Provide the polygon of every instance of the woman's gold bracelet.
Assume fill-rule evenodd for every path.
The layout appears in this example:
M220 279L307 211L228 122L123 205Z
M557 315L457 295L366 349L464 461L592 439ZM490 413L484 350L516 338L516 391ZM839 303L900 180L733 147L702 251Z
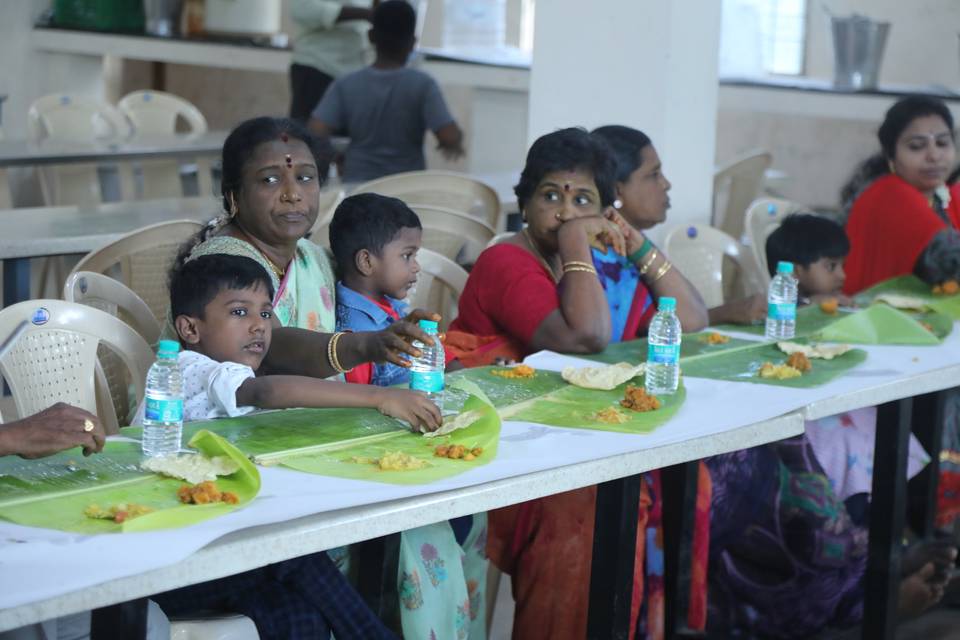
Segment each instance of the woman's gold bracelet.
M669 262L665 262L660 268L657 272L652 282L657 282L668 272L669 272L673 265Z
M646 275L652 265L659 255L658 251L655 247L651 252L650 257L640 268L639 272L641 276Z
M570 266L564 265L563 272L565 274L572 272L581 272L590 273L595 275L598 273L594 267Z
M329 363L334 370L338 373L345 373L353 369L346 369L341 365L336 352L337 345L340 339L346 332L342 331L333 334L328 342L327 349L327 354Z
M568 267L577 266L590 269L594 269L594 265L591 263L580 261L570 261L563 263L562 267L565 272Z

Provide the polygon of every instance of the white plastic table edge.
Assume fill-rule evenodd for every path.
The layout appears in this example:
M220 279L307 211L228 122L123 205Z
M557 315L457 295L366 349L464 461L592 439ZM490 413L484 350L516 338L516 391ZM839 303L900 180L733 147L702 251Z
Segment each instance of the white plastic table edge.
M106 606L184 586L239 573L284 560L413 528L455 517L481 512L681 463L779 440L800 434L803 430L803 417L796 412L768 420L680 442L513 477L460 489L322 513L276 524L253 527L231 533L211 543L180 562L138 575L115 579L99 585L38 602L0 610L0 631L14 628L61 616Z

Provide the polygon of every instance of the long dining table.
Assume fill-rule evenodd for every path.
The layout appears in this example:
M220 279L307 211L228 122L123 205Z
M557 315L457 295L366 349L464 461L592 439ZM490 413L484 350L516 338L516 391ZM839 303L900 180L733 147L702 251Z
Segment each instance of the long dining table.
M456 477L420 485L393 485L312 475L277 467L262 468L262 492L248 507L188 528L148 533L83 536L0 523L0 631L88 609L103 613L161 591L226 576L272 563L450 518L509 505L599 483L588 638L628 637L639 474L654 469L680 469L706 457L800 435L805 420L879 404L869 564L863 638L892 638L899 567L899 538L904 522L906 440L912 425L930 421L922 399L960 385L960 332L957 328L937 347L863 346L867 359L841 377L817 387L800 389L685 377L687 399L673 418L648 434L613 433L504 420L496 459ZM554 370L584 361L543 351L526 359L535 368ZM683 610L674 604L667 621L670 632L681 630ZM682 580L668 576L668 596L682 597ZM685 532L673 530L665 535L680 537ZM937 444L929 450L936 461Z

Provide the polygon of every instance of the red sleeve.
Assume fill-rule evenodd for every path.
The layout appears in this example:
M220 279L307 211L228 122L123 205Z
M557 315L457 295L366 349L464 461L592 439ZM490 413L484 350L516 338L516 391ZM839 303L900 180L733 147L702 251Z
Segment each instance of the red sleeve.
M345 378L348 383L361 384L370 384L372 380L373 370L373 363L368 363L358 365L344 374Z
M505 335L529 346L535 332L549 314L560 306L557 284L535 257L524 249L512 244L498 244L484 251L474 265L459 303L458 318L450 325L453 329L480 336Z
M917 260L923 251L937 233L946 227L918 190L897 176L890 174L877 179L854 202L846 227L851 249L845 263L846 281L844 287L844 293L853 294L888 279L912 273Z

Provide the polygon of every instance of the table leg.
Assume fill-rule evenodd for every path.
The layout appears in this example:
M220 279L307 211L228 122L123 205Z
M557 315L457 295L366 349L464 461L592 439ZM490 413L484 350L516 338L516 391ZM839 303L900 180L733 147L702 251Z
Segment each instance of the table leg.
M928 538L934 534L940 469L940 456L944 426L944 403L951 390L945 390L914 398L913 415L912 421L914 434L932 459L928 464L909 484L908 514L911 528L919 537Z
M637 475L598 484L597 491L592 559L587 636L590 640L611 640L628 638L630 621L641 475Z
M98 609L92 611L90 640L112 640L119 638L134 640L145 639L147 632L148 602L147 598L142 598Z
M390 627L396 627L398 612L396 588L399 557L400 534L396 533L376 539L361 542L353 546L356 552L352 554L358 565L357 577L358 581L357 587L360 594L374 613Z
M894 637L897 620L898 591L900 580L901 543L905 522L906 488L906 467L911 417L912 399L907 398L878 406L870 515L868 562L865 579L865 599L862 630L862 638L872 640L881 640Z
M694 461L665 468L660 471L661 483L664 551L665 619L665 638L696 637L687 629L687 619L691 582L692 551L695 526L696 506L699 472L699 461Z
M30 299L30 258L8 258L3 261L3 306L7 307L19 302Z

